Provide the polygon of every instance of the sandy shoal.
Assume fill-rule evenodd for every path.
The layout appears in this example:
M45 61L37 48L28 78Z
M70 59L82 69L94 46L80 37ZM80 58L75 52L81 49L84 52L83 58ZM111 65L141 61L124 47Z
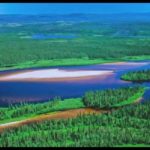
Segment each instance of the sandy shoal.
M27 71L23 72L19 73L19 72L7 75L2 76L0 77L0 81L9 81L26 80L36 80L53 79L57 79L55 80L64 79L69 79L76 78L76 79L92 77L96 76L109 75L113 73L113 71L99 70L100 71L86 70L69 71L58 69L43 69L45 70L41 69L43 70Z

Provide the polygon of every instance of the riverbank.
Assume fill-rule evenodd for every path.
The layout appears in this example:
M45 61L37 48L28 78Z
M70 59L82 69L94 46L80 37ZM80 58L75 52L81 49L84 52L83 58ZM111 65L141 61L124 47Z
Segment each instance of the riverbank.
M101 58L96 59L82 58L71 58L61 59L45 60L38 60L28 61L23 63L15 64L11 64L0 68L1 71L5 70L20 69L33 68L44 67L67 66L72 66L83 65L87 65L98 64L119 62L130 61L139 61L146 60L150 59L150 56L126 56L128 57L118 58L109 58L105 59Z
M51 113L59 111L72 109L85 108L85 106L81 98L73 98L62 100L58 98L56 98L52 100L54 101L49 101L42 103L33 104L27 103L22 103L18 105L14 105L6 107L0 107L1 116L0 117L0 124L3 124L11 122L18 121L30 118L35 117L39 115L44 114Z
M75 109L72 109L60 111L50 112L52 113L47 113L30 117L26 119L23 119L19 121L14 121L6 123L0 124L0 132L2 132L7 129L21 127L19 126L27 125L33 123L41 122L47 120L52 120L63 119L74 118L80 115L93 114L98 114L109 113L111 112L111 108L110 110L99 109L89 108L79 108ZM138 98L133 100L123 105L128 105L132 103L135 104L133 103L138 103L140 102L142 98L140 97ZM124 106L119 104L116 109L120 109L122 108L118 108ZM138 95L134 96L137 97L137 96Z
M118 104L112 106L112 108L108 109L104 109L100 108L99 109L86 107L83 102L81 98L72 99L68 99L61 101L56 100L53 102L45 102L45 104L38 104L31 106L33 105L29 104L18 106L14 106L14 110L13 108L9 108L8 107L9 111L6 110L8 114L12 113L12 115L21 113L20 116L12 118L13 119L5 119L1 121L0 122L0 132L1 132L5 129L17 127L27 124L38 122L46 120L57 119L64 119L77 117L79 115L98 113L106 113L111 112L111 109L114 111L115 110L120 109L124 106L125 106L138 103L141 102L143 93L145 91L140 91L128 99L118 103ZM31 112L29 109L30 112L25 114L22 114L26 109L27 112L28 108L33 110L35 109L36 111ZM10 112L9 112L11 109L13 110ZM3 108L3 109L7 109L7 108ZM16 111L16 112L13 111L17 110ZM45 107L47 106L48 108ZM1 110L2 111L2 107Z
M123 135L129 134L134 131L137 135L142 135L143 137L146 133L140 130L144 124L144 131L148 132L147 126L148 122L146 118L149 115L144 115L145 118L141 118L137 118L138 114L142 112L141 110L145 110L148 111L149 106L145 105L135 104L141 101L142 91L138 91L135 95L131 96L128 99L122 100L121 99L117 108L115 105L107 109L103 109L102 107L96 108L98 107L93 107L93 108L85 106L82 98L66 100L62 100L60 101L59 97L52 102L48 102L36 104L30 105L32 104L22 104L19 106L11 106L4 112L7 116L12 112L11 116L20 115L21 117L27 115L25 114L29 111L28 117L23 119L17 120L17 118L12 121L4 122L0 124L0 129L1 137L0 141L4 141L0 145L3 145L7 146L7 143L11 143L8 146L12 144L11 141L7 140L6 137L12 138L17 137L18 139L14 143L18 142L18 146L26 144L20 139L26 138L24 141L28 143L34 139L37 140L45 140L39 144L43 145L48 145L44 141L49 137L53 137L57 144L59 144L58 138L61 137L58 133L62 133L62 135L67 132L70 136L62 136L70 140L73 136L73 141L82 134L86 132L93 134L95 130L94 135L98 136L100 135L96 133L100 133L104 135L108 134L113 139L111 136L117 136L116 140L121 138L124 139ZM125 143L124 142L120 143L119 141L119 145L123 145L133 143L129 138L129 142ZM0 111L2 114L0 117L4 117L2 111ZM84 134L86 135L81 137L89 136L89 134ZM106 140L107 136L101 139ZM139 122L143 122L143 125L139 124ZM147 141L143 143L143 144L147 144ZM118 145L117 141L114 145ZM67 143L68 147L71 144ZM17 146L17 143L12 145ZM134 107L135 111L132 111ZM72 135L78 135L75 137ZM50 141L55 142L52 140L47 140ZM140 145L141 143L136 142ZM2 109L7 109L6 107ZM120 136L118 134L121 132ZM129 107L126 105L130 105ZM35 113L33 116L33 112ZM131 131L128 129L132 129ZM25 136L28 135L28 137Z

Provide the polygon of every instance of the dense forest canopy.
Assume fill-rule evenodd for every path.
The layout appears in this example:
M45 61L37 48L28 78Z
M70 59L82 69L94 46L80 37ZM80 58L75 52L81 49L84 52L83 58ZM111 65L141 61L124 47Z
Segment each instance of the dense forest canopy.
M9 129L0 134L0 147L12 147L10 146L19 147L26 147L30 146L35 147L90 147L104 147L127 146L132 146L136 145L145 146L150 145L150 139L149 137L150 133L149 129L150 121L150 117L149 115L150 111L149 106L150 108L150 103L132 105L118 110L111 113L93 115L87 115L79 116L75 118L64 120L57 120L45 121L41 123L36 123L22 126L18 128L13 129Z
M129 14L117 15L118 14L110 15L95 15L72 14L68 15L59 15L55 17L52 15L41 16L35 15L0 15L0 67L13 66L13 65L30 61L47 60L57 59L76 58L85 58L94 59L101 58L105 59L110 58L120 58L128 56L133 56L150 55L150 44L149 46L150 38L150 22L148 19L148 14L145 15L141 14L136 14L135 17L131 16L129 18ZM39 34L48 35L74 35L74 38L57 38L35 39L31 38L34 36Z

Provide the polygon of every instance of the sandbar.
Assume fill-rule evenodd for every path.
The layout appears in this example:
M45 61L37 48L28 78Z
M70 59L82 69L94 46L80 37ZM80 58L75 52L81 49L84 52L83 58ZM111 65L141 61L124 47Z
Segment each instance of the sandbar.
M36 80L53 79L72 79L76 78L77 79L91 77L102 76L109 75L113 73L113 71L108 70L81 70L71 71L59 69L40 69L42 70L27 71L19 73L21 72L19 72L7 75L2 76L0 77L0 81L10 81L27 80Z

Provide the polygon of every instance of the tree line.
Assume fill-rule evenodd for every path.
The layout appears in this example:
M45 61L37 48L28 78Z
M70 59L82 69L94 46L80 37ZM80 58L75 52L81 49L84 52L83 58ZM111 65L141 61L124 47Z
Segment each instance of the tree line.
M100 108L110 108L114 106L114 105L119 103L120 102L126 101L131 97L137 93L141 92L143 91L143 87L136 86L134 87L126 87L115 89L110 89L99 91L92 91L86 92L83 98L83 103L84 101L85 106L89 107Z

